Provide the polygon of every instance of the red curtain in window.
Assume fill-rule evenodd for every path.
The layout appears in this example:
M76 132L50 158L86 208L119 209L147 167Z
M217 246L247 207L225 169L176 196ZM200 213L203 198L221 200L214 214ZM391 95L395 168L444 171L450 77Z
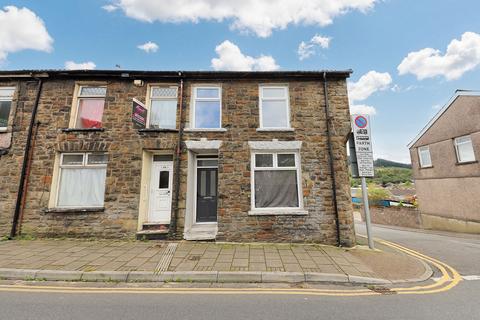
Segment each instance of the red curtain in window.
M81 99L79 105L79 115L77 125L77 127L84 128L102 128L102 119L104 108L104 99Z

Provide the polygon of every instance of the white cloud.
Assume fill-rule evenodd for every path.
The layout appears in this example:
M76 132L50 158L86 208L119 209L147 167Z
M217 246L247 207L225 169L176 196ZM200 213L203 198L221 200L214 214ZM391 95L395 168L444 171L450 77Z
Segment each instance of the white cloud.
M443 76L448 80L454 80L460 78L464 73L477 67L480 63L480 35L473 32L466 32L461 36L461 40L453 39L448 46L445 54L442 55L441 51L433 48L425 48L415 52L410 52L403 60L397 68L400 75L404 75L410 73L416 76L418 80L439 76Z
M102 10L103 9L108 12L112 12L117 10L120 9L116 6L111 4L106 5L102 6Z
M388 72L380 73L372 70L365 74L356 82L349 82L349 99L352 101L362 101L366 99L370 96L375 92L384 90L388 89L393 80Z
M271 71L279 69L279 67L272 56L268 56L262 55L256 58L243 54L238 46L227 40L220 44L214 49L219 58L213 58L211 61L211 65L214 70L235 71Z
M329 46L331 39L330 37L324 37L320 35L316 34L309 42L302 41L299 45L297 52L300 60L303 60L315 54L315 50L317 46L318 46L326 50Z
M323 26L331 24L334 18L354 10L365 12L373 7L378 0L278 0L274 1L268 0L186 0L176 1L173 6L171 0L114 0L113 5L122 9L127 16L139 20L149 22L157 21L178 23L183 22L191 22L196 23L202 20L222 22L228 20L232 29L249 32L253 32L260 37L269 37L273 30L287 28L289 24L298 25L316 25Z
M96 68L96 66L94 62L88 61L90 62L77 63L73 61L66 61L65 64L65 69L70 70L91 70Z
M375 115L376 113L376 109L372 106L361 104L355 105L357 104L352 104L354 105L350 105L350 113L353 114L360 114Z
M50 35L49 35L44 23L36 14L27 8L18 8L14 6L7 6L0 10L0 61L6 59L9 53L15 52L28 49L51 52L53 40Z
M331 38L329 37L324 37L317 34L312 38L310 42L314 44L318 45L323 48L328 48Z
M159 47L156 43L150 41L148 42L144 43L146 44L139 45L136 47L146 52L147 53L154 52L152 53L157 52L157 51Z
M385 90L389 88L392 82L392 79L389 73L380 73L372 70L361 76L357 82L350 82L348 83L350 106L350 110L352 114L357 113L362 114L375 115L376 111L374 107L369 105L361 104L357 104L356 102L365 100L369 97L375 92ZM397 86L393 86L393 90L397 90Z

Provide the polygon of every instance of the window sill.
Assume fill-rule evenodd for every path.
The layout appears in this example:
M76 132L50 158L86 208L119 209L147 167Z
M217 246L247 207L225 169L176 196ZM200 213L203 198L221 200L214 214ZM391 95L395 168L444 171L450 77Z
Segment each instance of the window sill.
M420 170L425 169L429 169L433 168L433 165L429 166L421 167L419 168Z
M144 129L138 129L138 132L141 133L152 133L169 132L176 132L180 131L178 129L174 129L158 128L146 128Z
M296 130L293 128L257 128L256 131L259 132L293 132Z
M47 213L86 213L93 212L91 213L100 212L104 212L106 208L102 207L80 207L76 208L53 208L45 209L44 212Z
M186 128L185 127L184 132L225 132L228 130L225 128Z
M9 129L5 127L1 127L0 129L0 133L6 133L8 130Z
M63 132L103 132L106 130L103 128L65 128L60 130Z
M304 215L308 215L308 211L303 209L277 209L271 208L273 209L263 210L249 210L248 215L252 216L256 216L261 215L259 216L268 215L298 215L302 216Z
M474 161L457 162L456 163L457 167L459 165L465 165L477 163L479 162L476 160L472 160Z

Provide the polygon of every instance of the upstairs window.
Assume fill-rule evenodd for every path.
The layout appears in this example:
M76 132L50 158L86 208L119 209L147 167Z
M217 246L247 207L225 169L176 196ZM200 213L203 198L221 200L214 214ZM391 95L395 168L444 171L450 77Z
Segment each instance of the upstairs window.
M252 185L253 194L252 209L263 209L274 208L293 209L301 207L300 180L300 166L298 153L261 152L257 152L252 154L253 180L253 187Z
M149 128L170 129L176 129L177 98L177 87L168 87L152 86L150 90L149 124Z
M192 112L193 118L192 120L193 124L193 128L202 129L221 129L221 88L213 86L211 87L195 87L193 90L193 108Z
M7 130L9 117L11 108L12 101L15 90L15 88L11 87L0 87L0 132L5 131Z
M102 207L104 203L105 181L106 177L107 157L106 153L62 153L60 160L59 177L56 203L56 207L63 208Z
M269 129L290 128L290 120L289 93L288 86L260 86L260 128Z
M77 101L73 127L79 129L89 129L102 128L102 119L104 110L106 91L106 86L80 86L78 90Z
M471 162L476 160L473 147L472 141L470 136L462 136L464 137L459 137L454 139L455 149L456 149L457 161L460 163Z
M429 148L428 146L418 147L418 152L420 164L420 167L424 168L433 166L432 165L432 163Z

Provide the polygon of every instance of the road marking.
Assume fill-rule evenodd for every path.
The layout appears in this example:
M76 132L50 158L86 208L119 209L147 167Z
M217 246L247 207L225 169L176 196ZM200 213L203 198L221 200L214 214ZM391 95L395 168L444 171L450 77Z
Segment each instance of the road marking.
M31 293L35 292L54 293L86 293L90 294L94 293L141 294L198 294L221 295L257 295L261 294L284 295L305 295L328 296L369 296L382 295L382 293L362 288L356 289L334 290L324 289L278 288L106 288L84 287L41 286L15 284L16 285L0 285L0 292L26 292ZM377 242L403 252L433 265L439 269L442 274L433 284L408 287L390 288L390 292L400 294L428 294L444 292L449 290L456 286L463 279L456 270L444 263L440 261L395 243L379 239L375 239Z
M480 275L465 275L467 276L462 276L463 279L469 281L473 281L480 280Z
M395 248L408 254L415 257L425 261L433 265L439 269L443 276L435 283L431 285L410 287L411 288L397 288L390 289L396 291L400 294L423 294L438 293L447 291L451 289L457 285L462 279L460 275L456 270L445 263L433 258L420 253L414 250L407 248L395 243L380 239L376 239L376 241L385 245ZM450 272L452 276L449 275L449 271ZM444 286L442 285L447 284Z

